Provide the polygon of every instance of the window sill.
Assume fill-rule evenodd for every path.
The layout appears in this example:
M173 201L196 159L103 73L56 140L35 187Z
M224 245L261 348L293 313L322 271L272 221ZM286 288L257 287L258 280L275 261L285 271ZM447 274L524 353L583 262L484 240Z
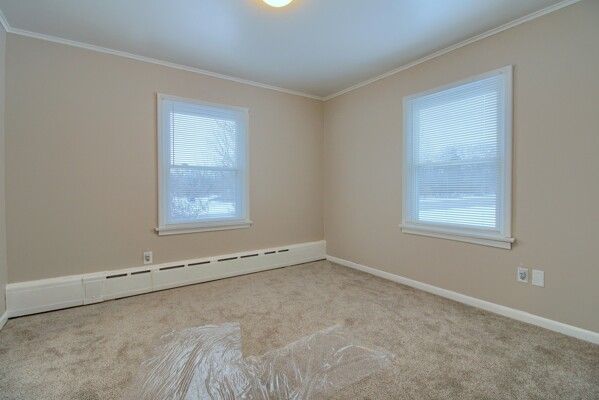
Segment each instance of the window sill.
M249 220L243 220L243 221L213 222L194 225L189 224L183 225L175 225L160 227L155 229L159 236L205 232L216 231L240 229L248 228L252 226L253 222Z
M506 238L502 237L465 232L454 232L450 230L445 230L441 228L437 229L432 227L423 227L405 224L400 226L403 233L445 239L494 247L506 249L511 249L515 239L510 237Z

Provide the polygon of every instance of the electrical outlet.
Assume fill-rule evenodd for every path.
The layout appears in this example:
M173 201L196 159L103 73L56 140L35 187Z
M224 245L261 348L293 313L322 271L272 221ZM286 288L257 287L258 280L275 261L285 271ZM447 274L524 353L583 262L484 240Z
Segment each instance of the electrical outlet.
M153 255L152 251L145 251L143 254L143 261L144 265L152 264L153 262Z
M533 269L532 272L532 276L531 280L532 284L533 285L541 287L544 287L544 271L540 270Z
M521 266L517 268L517 273L516 278L518 282L527 283L528 283L528 278L529 272L528 268L526 268Z

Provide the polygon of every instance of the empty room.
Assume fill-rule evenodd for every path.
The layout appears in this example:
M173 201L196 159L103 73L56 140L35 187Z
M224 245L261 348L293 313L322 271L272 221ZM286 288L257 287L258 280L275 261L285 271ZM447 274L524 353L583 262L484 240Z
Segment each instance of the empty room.
M599 0L0 0L0 400L409 399L599 399Z

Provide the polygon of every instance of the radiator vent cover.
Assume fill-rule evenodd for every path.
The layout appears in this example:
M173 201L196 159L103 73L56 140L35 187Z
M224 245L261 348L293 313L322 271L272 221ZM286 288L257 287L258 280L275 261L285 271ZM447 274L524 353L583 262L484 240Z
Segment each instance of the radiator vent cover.
M324 258L324 242L316 242L306 244L239 253L201 259L196 259L94 274L83 277L84 299L85 304L92 303L160 290L235 276L311 261Z

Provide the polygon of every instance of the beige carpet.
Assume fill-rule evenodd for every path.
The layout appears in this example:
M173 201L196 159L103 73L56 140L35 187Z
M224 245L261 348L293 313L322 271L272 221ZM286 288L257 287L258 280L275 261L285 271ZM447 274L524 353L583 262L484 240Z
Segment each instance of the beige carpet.
M365 344L385 349L395 354L392 365L336 392L335 399L599 399L599 346L594 345L489 313L323 261L76 308L10 320L0 334L0 399L118 399L133 380L141 362L149 356L163 334L190 327L231 322L241 324L243 356L259 355L339 323Z

